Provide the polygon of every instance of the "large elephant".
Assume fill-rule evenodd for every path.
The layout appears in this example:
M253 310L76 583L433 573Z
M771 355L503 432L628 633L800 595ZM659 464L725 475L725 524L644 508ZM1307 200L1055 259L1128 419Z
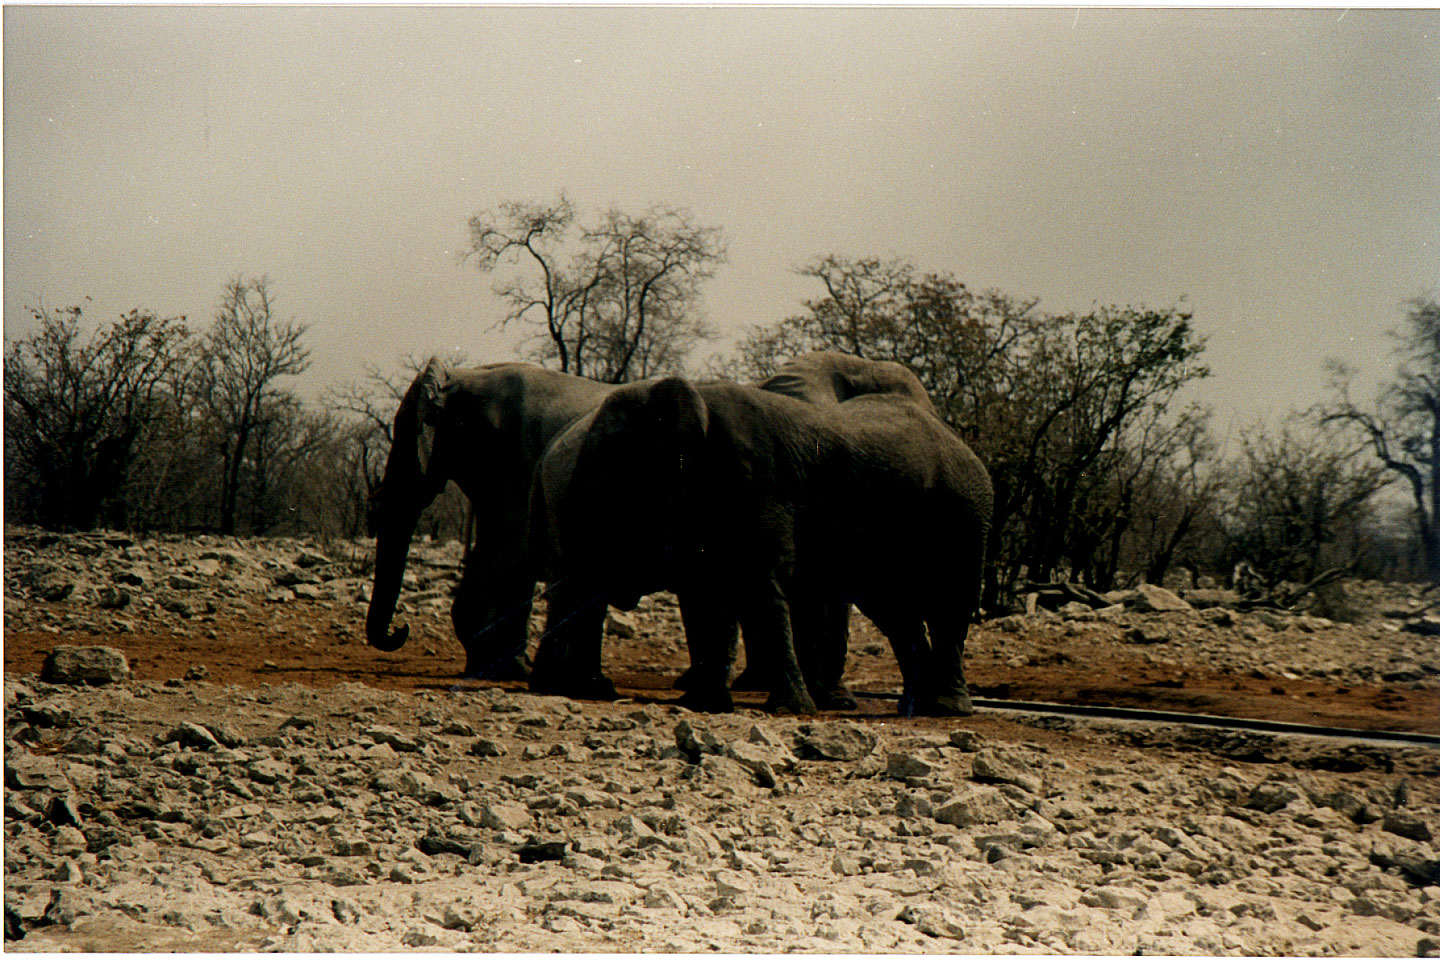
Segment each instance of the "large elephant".
M891 641L905 681L901 713L964 714L972 711L962 668L965 637L978 602L992 499L988 474L973 453L924 404L899 395L871 394L836 404L812 404L756 388L724 383L696 384L673 378L621 387L559 437L540 464L531 522L547 526L553 558L568 577L620 604L659 589L674 589L681 598L697 676L688 698L720 709L729 704L727 627L738 619L747 633L747 648L768 648L775 671L769 707L790 712L813 711L794 646L791 611L839 602L855 602ZM587 635L565 637L572 667L598 671L599 652Z
M907 397L934 415L933 403L918 378L907 367L892 361L871 360L833 351L817 351L792 359L757 384L762 390L794 397L816 405L831 406L870 394L887 394ZM842 681L848 649L850 602L842 600L832 600L803 604L791 603L792 626L797 656L810 693L821 709L854 709L857 703ZM747 669L733 684L734 689L769 689L772 670L765 658L767 650L747 643ZM691 678L687 671L683 684L687 689Z
M466 675L503 679L521 678L528 673L526 654L531 603L538 572L527 546L527 506L532 473L546 447L566 426L598 405L615 387L521 363L500 363L474 368L450 368L433 357L408 388L394 419L392 446L381 484L371 503L376 539L375 577L366 625L369 644L384 651L398 650L408 638L408 625L391 629L411 541L420 514L452 479L470 500L476 515L476 547L469 555L452 609L452 624L466 652Z
M370 644L384 651L398 650L408 639L408 626L391 628L413 533L421 513L452 479L471 501L477 520L477 544L467 561L451 612L456 635L466 652L466 675L499 679L520 679L528 673L526 652L531 601L545 556L527 548L526 521L530 480L544 450L566 427L597 406L615 387L522 363L498 363L475 368L451 368L433 357L408 388L394 419L392 446L381 485L371 503L376 539L375 579L366 623ZM816 403L831 403L868 391L925 392L911 374L898 364L865 361L839 354L822 353L803 356L783 366L765 387Z
M551 593L552 617L531 678L531 690L579 696L603 696L609 688L600 668L598 637L607 600L625 606L639 597L607 598L604 590L570 571L553 569L548 579L562 586ZM933 405L919 380L904 365L827 351L806 354L788 361L755 387L818 406L835 407L860 396L883 393L905 397L933 414ZM818 598L790 603L797 656L808 690L817 706L824 709L853 709L857 702L842 681L848 647L850 601ZM713 600L703 603L693 594L680 594L680 606L692 662L675 685L690 692L705 650L725 648L724 669L726 673L738 647L740 612L719 610ZM563 499L580 445L593 421L593 415L579 419L556 438L541 467L536 486L553 505ZM747 669L735 682L736 689L769 689L776 669L765 645L746 641ZM683 696L682 703L701 708L722 708L703 689ZM535 540L542 554L535 562L559 564L554 545L542 534ZM544 496L536 504L537 530L551 530ZM705 635L710 642L698 645L693 639Z

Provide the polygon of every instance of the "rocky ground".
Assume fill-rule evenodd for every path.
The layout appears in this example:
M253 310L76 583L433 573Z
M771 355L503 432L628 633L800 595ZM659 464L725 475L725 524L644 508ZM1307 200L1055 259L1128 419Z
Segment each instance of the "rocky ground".
M5 905L7 950L549 951L1295 954L1440 955L1440 753L1428 748L988 712L964 720L896 719L891 701L867 697L856 714L777 719L746 705L730 716L698 715L675 706L669 684L686 662L673 599L661 595L610 621L606 665L629 698L616 703L573 702L458 678L462 655L445 622L457 559L454 546L418 545L402 612L414 631L402 652L382 655L363 645L364 544L54 535L10 529L5 538ZM1238 613L1226 591L1117 593L1115 605L992 619L971 635L970 674L977 692L1025 698L1136 704L1377 728L1440 731L1440 656L1420 589L1351 584L1344 624L1310 614ZM848 678L861 691L892 693L899 680L885 642L857 615Z

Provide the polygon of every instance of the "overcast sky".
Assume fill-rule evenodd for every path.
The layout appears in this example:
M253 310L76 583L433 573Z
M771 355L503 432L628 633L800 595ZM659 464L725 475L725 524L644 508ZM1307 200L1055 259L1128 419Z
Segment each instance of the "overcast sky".
M1215 374L1197 396L1239 422L1318 400L1326 355L1380 373L1405 300L1440 288L1440 12L1431 10L438 8L4 7L4 328L7 339L27 333L26 306L86 303L88 318L107 321L135 306L208 324L227 278L268 273L283 315L309 323L314 362L302 392L359 376L365 359L391 368L400 356L458 349L477 362L513 358L514 337L485 334L500 312L491 277L458 265L469 213L511 199L553 200L562 188L585 209L675 204L725 231L731 257L706 290L706 314L731 343L741 329L789 315L819 289L792 269L818 254L902 256L978 288L996 287L1058 313L1102 303L1168 306L1188 298Z

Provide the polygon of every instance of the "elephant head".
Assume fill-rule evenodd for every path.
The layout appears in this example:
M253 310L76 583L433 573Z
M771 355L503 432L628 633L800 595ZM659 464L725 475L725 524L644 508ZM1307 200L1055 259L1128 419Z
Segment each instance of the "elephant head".
M523 672L531 601L540 563L529 543L527 523L531 478L546 446L571 423L593 409L613 387L517 361L454 369L433 358L410 385L395 416L392 447L381 484L372 500L372 521L376 544L375 579L366 632L371 645L390 652L404 644L408 632L404 626L391 630L411 540L420 514L452 480L469 500L476 524L476 546L469 552L451 613L456 636L466 651L466 675L512 678L515 671Z
M370 521L376 538L376 561L373 587L366 623L366 636L371 646L388 653L400 649L409 637L408 625L401 625L392 632L390 625L396 608L413 532L424 509L442 492L449 477L448 452L437 448L435 438L451 379L448 367L433 357L406 391L394 420L391 448L381 483L371 497Z

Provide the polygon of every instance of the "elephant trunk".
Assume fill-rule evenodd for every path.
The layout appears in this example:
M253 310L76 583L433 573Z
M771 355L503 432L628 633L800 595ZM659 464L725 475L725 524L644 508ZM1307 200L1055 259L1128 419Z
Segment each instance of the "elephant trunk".
M375 575L366 622L366 635L370 646L384 652L393 652L403 647L409 636L409 625L402 624L392 631L391 622L396 610L417 514L413 521L407 524L387 525L377 533Z

